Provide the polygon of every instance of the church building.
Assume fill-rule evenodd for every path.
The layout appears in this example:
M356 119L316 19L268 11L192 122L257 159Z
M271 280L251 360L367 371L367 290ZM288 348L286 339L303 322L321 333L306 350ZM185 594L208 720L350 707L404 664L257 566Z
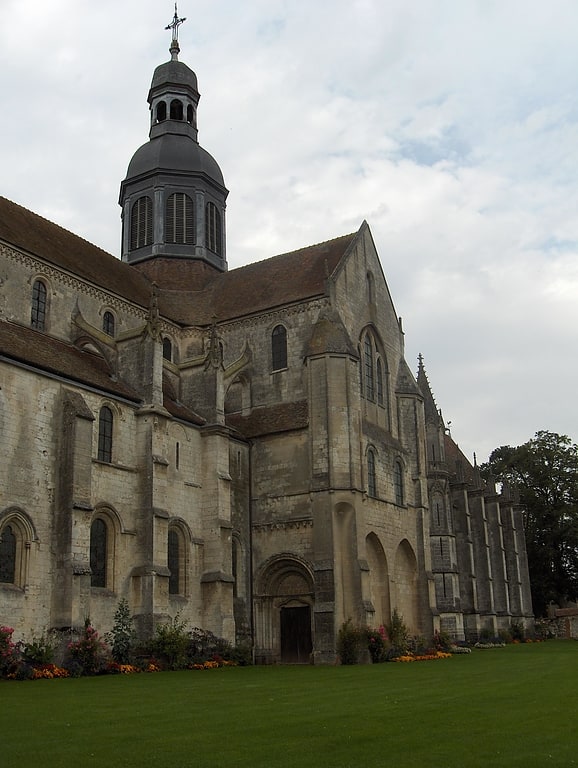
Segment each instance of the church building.
M219 164L198 142L197 115L200 97L195 73L179 59L176 13L169 61L156 68L148 96L150 115L149 140L134 153L120 187L122 240L120 260L15 203L0 197L0 425L5 457L0 466L0 624L15 627L14 639L26 639L52 628L79 628L88 616L100 632L110 631L119 599L127 598L140 637L151 636L157 624L175 616L233 642L251 642L256 662L335 662L337 633L345 620L373 627L388 623L396 608L413 634L429 637L440 628L459 641L532 620L522 512L509 490L489 487L451 439L432 394L421 357L415 377L404 356L404 335L367 222L353 233L228 271L225 217L228 192Z

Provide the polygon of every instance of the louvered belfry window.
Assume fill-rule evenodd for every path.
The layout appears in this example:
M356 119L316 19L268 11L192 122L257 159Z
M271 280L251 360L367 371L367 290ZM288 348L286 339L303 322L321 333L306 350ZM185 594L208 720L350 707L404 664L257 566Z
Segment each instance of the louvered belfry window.
M194 244L194 209L192 199L187 195L183 193L173 193L168 198L166 204L165 231L165 240L168 243L181 244Z
M214 203L210 202L206 204L205 213L205 244L208 249L222 256L222 243L221 220L220 212Z
M152 202L150 197L144 195L134 203L131 211L130 234L130 250L134 250L152 244L153 238Z

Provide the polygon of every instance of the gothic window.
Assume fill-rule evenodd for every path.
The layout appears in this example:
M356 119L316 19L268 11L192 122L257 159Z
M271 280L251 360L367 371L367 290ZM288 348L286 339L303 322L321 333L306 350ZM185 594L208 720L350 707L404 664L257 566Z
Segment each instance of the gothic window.
M375 451L370 448L367 453L367 491L369 496L375 498L377 497L376 470Z
M173 99L170 104L170 120L183 120L183 103L177 99Z
M376 369L377 398L378 405L384 405L384 389L383 368L382 364L381 359L378 359Z
M214 203L208 202L205 209L205 247L219 255L222 255L222 241L221 216L219 211Z
M165 216L165 240L168 243L183 244L194 244L194 209L192 199L187 195L183 193L174 193L167 198Z
M156 111L156 118L157 122L163 122L166 118L167 109L166 108L166 102L162 101L158 103Z
M46 285L40 280L36 280L33 285L32 296L31 319L31 327L40 330L45 330L47 309L47 292Z
M107 570L108 548L108 534L106 522L100 518L96 518L92 523L90 531L90 557L91 579L91 586L103 588L107 587Z
M180 573L181 568L180 545L180 536L176 529L170 528L168 532L168 567L170 572L169 581L169 594L181 594Z
M108 336L114 337L115 333L115 320L114 316L111 311L106 311L103 316L103 330Z
M113 415L111 410L108 406L103 406L100 411L99 418L98 441L98 448L97 457L99 461L110 463L112 460L113 423Z
M364 340L364 359L365 381L365 389L366 397L371 400L374 400L375 396L374 362L372 338L369 333L366 333Z
M169 361L172 361L172 344L170 338L164 336L163 341L163 358Z
M13 529L13 525L7 524L0 532L0 583L5 583L14 584L16 580L17 537Z
M282 325L278 325L273 330L271 338L272 362L272 370L274 371L287 368L287 333L285 327Z
M401 463L399 460L395 462L394 469L394 483L395 503L401 507L404 503L404 496L403 473L403 468Z
M152 244L153 236L152 199L146 195L136 200L131 209L130 228L130 250L134 250Z

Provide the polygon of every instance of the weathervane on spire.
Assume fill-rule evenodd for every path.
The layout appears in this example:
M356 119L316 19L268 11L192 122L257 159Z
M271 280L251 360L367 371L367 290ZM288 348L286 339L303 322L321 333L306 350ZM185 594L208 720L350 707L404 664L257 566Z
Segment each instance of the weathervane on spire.
M178 54L180 50L178 42L178 29L181 24L186 21L186 17L178 18L177 4L175 1L175 11L172 23L166 26L165 30L172 29L172 40L170 50L171 56L173 60L177 60Z

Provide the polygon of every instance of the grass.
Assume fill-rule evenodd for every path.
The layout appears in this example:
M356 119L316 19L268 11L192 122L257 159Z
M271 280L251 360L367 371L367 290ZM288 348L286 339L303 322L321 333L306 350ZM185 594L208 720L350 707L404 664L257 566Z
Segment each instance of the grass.
M189 768L291 768L339 768L358 767L435 768L566 766L578 765L578 642L552 641L481 651L440 661L348 667L260 667L89 678L0 683L0 764L5 768L96 766L103 768Z

